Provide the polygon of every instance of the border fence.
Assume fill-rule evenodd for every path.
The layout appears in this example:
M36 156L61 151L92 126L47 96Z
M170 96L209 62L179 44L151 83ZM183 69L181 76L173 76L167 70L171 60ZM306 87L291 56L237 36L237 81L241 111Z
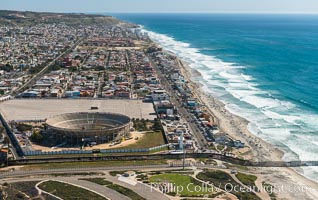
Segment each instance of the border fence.
M169 144L166 144L155 147L140 149L103 149L83 150L71 150L51 151L43 151L39 150L33 151L24 151L24 155L27 156L31 156L50 155L58 155L77 154L86 154L101 153L105 154L110 153L147 153L151 151L156 150L162 149L169 146Z

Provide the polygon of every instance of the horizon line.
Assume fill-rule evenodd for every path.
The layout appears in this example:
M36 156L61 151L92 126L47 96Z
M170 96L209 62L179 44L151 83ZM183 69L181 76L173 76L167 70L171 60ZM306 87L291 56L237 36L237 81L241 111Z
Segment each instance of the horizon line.
M158 12L150 12L144 11L140 12L130 11L122 11L124 12L118 11L110 11L112 12L104 11L91 11L83 13L108 13L131 14L300 14L317 15L318 13L318 12L238 12L240 11L234 12L236 11L230 12L222 12L224 11L216 12L208 12L192 11L188 11L186 12L182 11L178 11L164 12L166 11L161 12L157 11Z
M94 14L102 14L100 13L107 14L105 13L113 14L111 13L118 14L256 14L268 14L287 15L318 15L318 12L272 12L268 11L260 12L238 11L210 11L212 12L204 11L167 11L169 12L163 11L157 11L153 12L145 11L44 11L24 10L18 10L0 9L0 11L7 11L28 12L34 12L55 13L62 13L69 14L73 13Z

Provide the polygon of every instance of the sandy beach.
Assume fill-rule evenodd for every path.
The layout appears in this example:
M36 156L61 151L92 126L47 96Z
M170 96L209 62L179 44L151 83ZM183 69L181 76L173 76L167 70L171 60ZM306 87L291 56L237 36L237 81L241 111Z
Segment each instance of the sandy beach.
M212 116L213 115L216 119L217 123L221 130L230 136L231 138L240 140L244 142L251 150L247 152L241 157L245 159L250 159L254 161L280 161L283 155L283 152L273 146L260 138L254 135L248 130L247 126L249 122L245 119L231 113L225 109L225 104L215 98L211 95L204 91L201 84L193 81L190 77L200 76L199 72L193 69L190 69L187 64L179 60L179 65L182 73L189 83L189 85L192 90L194 94L201 102L201 104L205 105Z
M272 145L251 133L248 129L248 120L233 114L226 110L224 103L215 98L211 95L204 91L201 84L193 81L193 77L201 76L200 72L191 68L185 63L178 59L180 69L183 76L187 79L188 83L194 94L216 119L220 129L230 136L231 138L240 140L247 145L250 150L241 155L242 158L257 161L281 161L284 154L283 152ZM280 199L312 199L314 200L318 198L318 183L308 179L294 169L292 168L254 168L252 170L262 182L264 181L272 185L276 188L276 196ZM286 188L289 188L288 192Z

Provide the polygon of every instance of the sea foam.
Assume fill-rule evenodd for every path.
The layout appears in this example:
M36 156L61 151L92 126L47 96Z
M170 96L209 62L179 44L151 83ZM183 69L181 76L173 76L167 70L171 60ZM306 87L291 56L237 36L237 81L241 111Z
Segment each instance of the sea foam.
M318 114L303 110L294 103L280 99L275 97L275 91L265 91L257 87L261 84L251 76L243 73L244 66L241 66L235 63L229 63L210 55L206 55L200 52L200 49L191 47L191 44L177 41L172 37L143 29L142 30L148 34L151 39L158 43L165 49L174 53L183 60L188 63L190 67L197 70L202 74L202 79L195 79L203 85L203 90L215 96L226 104L226 109L233 113L246 119L250 122L248 128L252 133L277 146L285 152L283 159L287 161L298 159L306 161L313 160L318 160ZM318 168L314 167L310 168L304 168L304 175L312 179L318 174Z

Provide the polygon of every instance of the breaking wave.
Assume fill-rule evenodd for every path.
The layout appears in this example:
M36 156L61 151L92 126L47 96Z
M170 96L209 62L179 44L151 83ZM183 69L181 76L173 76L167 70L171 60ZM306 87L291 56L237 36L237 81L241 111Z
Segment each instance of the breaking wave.
M199 71L202 76L194 81L199 81L203 86L204 91L213 95L226 104L226 109L233 113L246 119L250 122L248 126L249 130L254 134L271 143L278 147L285 152L283 160L318 160L318 116L316 113L302 109L300 105L292 101L275 98L275 91L267 91L257 88L261 84L251 76L243 73L244 66L233 63L225 62L211 55L207 55L200 52L200 49L191 47L191 44L178 41L169 36L142 29L143 31L147 33L152 40L158 43L165 49L174 53L187 63L190 67ZM304 168L304 174L310 178L318 177L318 168L313 167L311 168Z

